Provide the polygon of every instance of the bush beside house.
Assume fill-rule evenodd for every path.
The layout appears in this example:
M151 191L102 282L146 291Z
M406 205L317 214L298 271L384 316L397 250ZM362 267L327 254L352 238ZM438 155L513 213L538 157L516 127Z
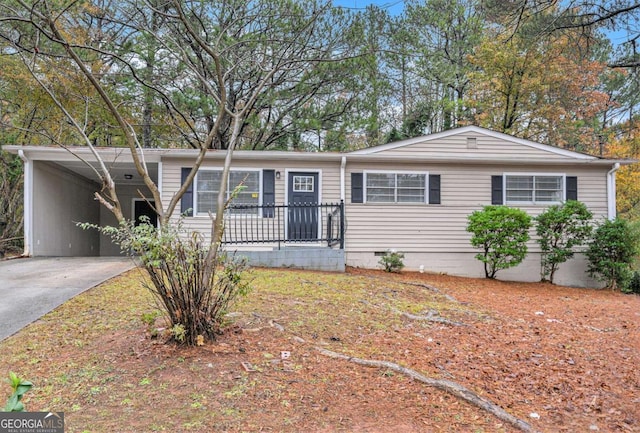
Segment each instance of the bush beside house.
M486 206L480 211L473 212L468 218L467 232L472 233L471 245L483 251L474 257L484 263L485 278L494 278L499 270L515 266L521 263L527 255L526 242L530 239L529 232L533 221L536 225L537 241L541 248L541 280L552 282L559 265L574 256L576 247L588 245L585 254L588 260L588 275L604 283L606 287L629 293L640 293L640 273L633 269L634 261L640 253L640 228L622 219L606 220L593 229L591 222L592 214L582 202L570 200L560 205L551 206L534 219L521 209L504 206Z
M603 282L607 288L625 290L633 275L632 269L635 258L639 252L638 243L640 239L640 232L625 220L618 218L614 220L606 220L596 228L592 239L586 254L589 262L588 271L589 275Z
M590 236L592 231L591 221L593 216L584 203L572 199L562 204L550 206L541 214L535 218L536 226L537 241L542 251L541 260L541 280L553 283L555 273L560 265L574 256L574 249L586 243Z
M497 271L518 265L523 261L527 253L526 243L530 239L529 230L531 226L531 218L526 212L519 209L505 206L487 206L481 211L475 211L468 218L467 231L472 233L471 243L473 247L479 248L483 251L474 257L483 262L486 278L494 279Z

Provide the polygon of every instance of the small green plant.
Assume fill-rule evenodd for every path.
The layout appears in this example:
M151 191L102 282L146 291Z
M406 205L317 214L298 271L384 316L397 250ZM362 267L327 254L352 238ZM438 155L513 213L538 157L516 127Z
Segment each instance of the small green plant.
M142 313L141 315L141 319L143 323L150 327L154 325L155 323L156 318L160 316L162 314L159 310L155 310L151 312Z
M141 320L146 326L151 338L156 338L159 334L159 329L155 325L157 317L161 316L162 312L158 310L155 310L151 312L141 313Z
M171 329L171 334L174 339L182 344L185 340L186 336L186 332L185 327L181 324L175 324Z
M393 251L395 250L387 250L384 255L380 258L379 263L383 268L387 272L399 273L405 266L403 262L404 257L404 253Z
M2 411L7 412L24 412L25 408L23 402L21 401L25 393L31 389L33 385L32 383L23 379L19 377L14 373L10 371L9 376L9 382L13 390L13 392Z
M640 294L640 273L638 270L634 271L632 276L628 283L624 289L622 289L622 292L632 294Z

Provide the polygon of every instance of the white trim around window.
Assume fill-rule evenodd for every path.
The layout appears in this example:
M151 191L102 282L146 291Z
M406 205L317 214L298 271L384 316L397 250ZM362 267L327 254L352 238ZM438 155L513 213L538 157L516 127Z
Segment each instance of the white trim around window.
M508 173L503 173L503 203L510 205L550 205L559 204L566 201L566 173L524 172L510 172ZM520 183L520 190L516 187L509 188L509 180L516 183ZM556 181L556 185L552 184Z
M193 183L193 215L199 217L208 216L208 211L200 211L199 209L198 180L201 173L216 172L222 172L222 168L201 168L196 174ZM263 170L260 168L243 168L235 168L230 170L229 175L233 173L244 172L257 173L258 176L257 181L257 190L247 192L249 193L258 195L256 205L262 205L263 193ZM229 181L227 187L227 198L232 189ZM217 200L217 191L214 195L214 200ZM255 216L259 216L257 212Z
M428 204L429 194L429 172L425 171L391 170L365 170L363 173L363 203L390 204ZM403 187L398 185L399 176L403 175L423 176L423 183L419 186L409 183ZM370 199L370 191L372 195L376 189L380 198L386 195L387 200L374 200ZM374 179L379 176L379 185L369 185L369 181ZM384 185L385 178L390 181L393 174L393 184ZM422 192L421 200L411 200L419 197L418 191ZM404 190L404 200L398 190ZM384 190L387 190L387 194L384 194Z

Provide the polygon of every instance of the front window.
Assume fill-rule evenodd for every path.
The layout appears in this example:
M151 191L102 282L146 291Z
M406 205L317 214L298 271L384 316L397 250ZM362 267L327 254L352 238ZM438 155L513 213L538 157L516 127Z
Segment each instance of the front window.
M426 174L422 173L366 173L366 201L380 203L426 203Z
M548 204L562 202L564 199L563 176L559 175L505 175L505 181L506 203L515 203Z
M222 171L206 170L202 170L198 172L196 179L196 207L198 215L206 215L210 212L217 213L217 198L221 183L222 177ZM231 171L229 174L229 179L226 190L225 199L229 199L234 190L242 183L244 188L240 191L232 201L231 204L236 205L259 205L259 171ZM233 212L238 213L257 213L257 209L253 210L244 210L240 209Z

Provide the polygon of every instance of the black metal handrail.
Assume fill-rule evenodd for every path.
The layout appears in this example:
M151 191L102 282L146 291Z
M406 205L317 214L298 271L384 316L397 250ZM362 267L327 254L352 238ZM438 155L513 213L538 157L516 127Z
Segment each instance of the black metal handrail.
M222 244L255 244L276 243L279 249L282 243L325 243L329 248L338 245L340 249L344 249L344 202L335 203L300 203L285 205L268 204L258 205L229 205L225 213L225 228Z

